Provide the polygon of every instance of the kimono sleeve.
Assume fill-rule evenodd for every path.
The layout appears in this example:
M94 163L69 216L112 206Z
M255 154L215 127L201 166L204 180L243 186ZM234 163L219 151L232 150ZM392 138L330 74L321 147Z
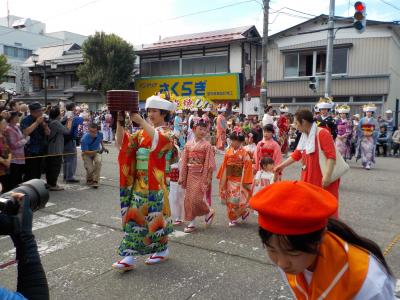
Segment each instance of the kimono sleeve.
M261 145L262 141L260 141L257 145L255 150L254 153L254 158L255 170L259 171L260 169L261 150Z
M131 135L125 132L123 140L118 157L118 159L120 170L120 187L128 187L133 183L133 179L135 174L136 166L136 152L138 145L138 133Z
M249 155L246 153L244 161L243 179L242 183L245 184L252 184L253 180L253 173L252 166L252 162Z
M327 159L332 159L336 160L336 150L333 139L331 135L327 130L323 129L321 129L318 134L318 138L320 145L321 149L324 153Z
M226 168L227 160L227 154L225 153L223 161L217 173L216 178L218 179L222 179L224 172Z
M168 150L172 148L173 146L172 132L166 130L160 129L156 129L155 132L154 136L152 141L151 152L160 152Z
M188 153L188 145L186 144L183 151L181 158L181 164L179 172L179 181L181 181L184 188L186 188L187 174Z
M274 153L273 158L274 156L274 161L275 165L277 165L281 163L282 161L282 155L281 148L278 143L274 142Z

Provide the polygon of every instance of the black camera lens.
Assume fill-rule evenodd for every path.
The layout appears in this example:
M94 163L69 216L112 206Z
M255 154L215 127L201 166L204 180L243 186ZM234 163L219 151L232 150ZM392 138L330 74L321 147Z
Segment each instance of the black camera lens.
M11 214L16 214L18 210L19 206L17 202L11 197L12 193L21 193L29 197L30 202L30 206L32 211L36 211L45 207L49 199L49 193L45 186L45 184L42 180L38 179L33 179L23 183L16 188L8 192L1 195L0 197L9 201L3 201L3 204L0 204L0 210L6 213Z

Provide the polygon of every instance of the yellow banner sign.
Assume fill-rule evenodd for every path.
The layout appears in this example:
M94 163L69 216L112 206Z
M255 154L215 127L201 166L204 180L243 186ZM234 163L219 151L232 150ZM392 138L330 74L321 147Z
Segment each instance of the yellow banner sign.
M211 100L238 100L240 96L239 74L235 73L228 74L222 74L183 76L176 76L154 77L140 78L135 80L135 87L139 94L140 100L144 100L159 91L162 92L169 91L170 94L179 97L204 97Z

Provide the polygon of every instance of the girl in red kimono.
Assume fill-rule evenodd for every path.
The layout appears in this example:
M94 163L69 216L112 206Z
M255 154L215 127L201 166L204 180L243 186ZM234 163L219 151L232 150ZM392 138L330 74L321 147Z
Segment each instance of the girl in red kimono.
M277 166L281 163L282 159L281 147L279 145L273 138L274 128L272 124L268 124L263 127L263 139L257 145L254 157L255 165L257 171L261 170L260 169L260 162L262 158L267 157L271 157Z
M249 155L242 145L245 139L243 134L237 131L230 134L231 145L225 154L223 162L218 172L217 177L220 181L219 188L222 202L226 203L229 226L233 227L237 225L239 220L246 221L249 215L248 202L251 195L252 173L252 161Z
M302 163L301 180L324 188L333 194L338 200L339 194L339 190L340 178L333 182L330 179L333 170L336 158L336 151L333 139L329 131L323 128L318 128L316 123L314 121L312 113L307 110L298 110L295 115L295 126L302 134L296 149L287 160L276 167L274 171L279 172L296 161L301 161ZM322 174L320 165L319 164L319 153L318 148L319 146L325 155L327 160L326 174ZM338 217L338 212L336 212L334 216Z
M215 215L214 211L207 202L206 198L206 194L212 181L212 174L215 167L215 154L212 146L205 138L207 131L207 124L202 118L194 118L193 124L194 139L188 142L185 146L182 156L182 161L179 182L186 191L184 200L185 220L190 223L185 227L184 232L191 233L196 230L196 226L195 221L196 217L204 216L205 220L206 226L210 226L214 219Z

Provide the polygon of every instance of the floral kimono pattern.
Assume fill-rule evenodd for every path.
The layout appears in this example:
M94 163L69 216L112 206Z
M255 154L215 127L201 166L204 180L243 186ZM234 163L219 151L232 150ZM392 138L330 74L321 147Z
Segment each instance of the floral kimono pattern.
M184 201L185 216L185 220L190 221L194 220L197 217L206 215L210 212L209 205L207 202L207 192L210 188L207 184L207 178L210 170L214 170L216 165L215 160L215 156L213 148L210 143L203 139L197 142L194 139L186 144L182 156L182 165L180 175L180 179L182 182L182 187L186 189Z
M166 166L166 155L173 147L172 131L165 127L157 127L153 141L145 131L140 130L133 134L125 134L119 155L120 177L120 193L122 224L125 235L119 247L119 254L122 256L129 256L142 255L164 251L167 248L168 236L173 230L168 197L168 192L165 175Z
M357 144L358 151L357 156L357 160L361 158L363 167L369 166L373 163L375 163L375 152L377 139L379 132L379 126L376 120L373 118L367 119L369 118L365 117L360 120L358 125L357 132L358 137L357 140L358 146Z
M230 221L234 221L246 214L248 210L248 202L251 195L251 187L253 174L252 169L252 162L246 150L241 147L235 151L231 146L225 154L223 162L218 172L217 177L220 181L220 197L223 202L226 203L227 209L227 214Z
M351 148L352 134L352 123L350 120L346 119L339 119L336 124L337 124L337 137L335 141L336 146L343 157L344 159L348 160L352 158Z

